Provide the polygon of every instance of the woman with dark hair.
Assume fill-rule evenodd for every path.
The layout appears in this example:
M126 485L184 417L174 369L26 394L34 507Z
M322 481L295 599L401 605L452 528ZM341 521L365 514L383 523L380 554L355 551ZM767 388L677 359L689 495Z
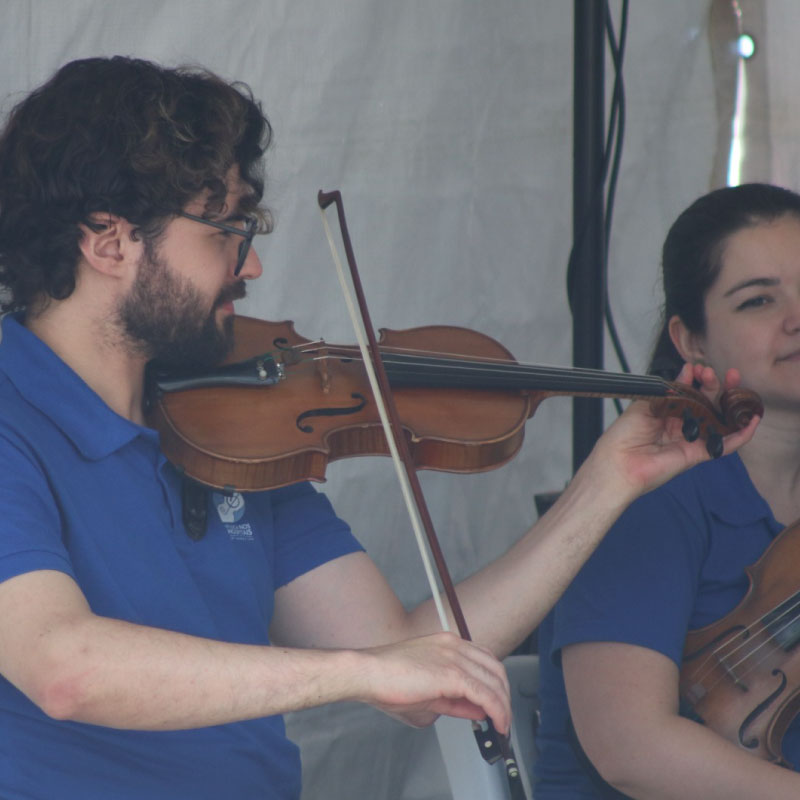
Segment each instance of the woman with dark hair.
M740 602L749 586L745 568L756 561L780 530L800 517L800 195L761 183L712 191L683 211L670 230L663 248L664 317L650 370L671 378L687 360L708 364L720 375L737 368L743 385L762 395L766 417L751 441L736 454L696 467L635 502L613 528L541 628L542 680L536 799L619 797L654 798L795 798L800 796L800 775L758 759L680 712L679 673L686 633L722 618ZM800 766L800 723L795 722L784 737L786 760Z

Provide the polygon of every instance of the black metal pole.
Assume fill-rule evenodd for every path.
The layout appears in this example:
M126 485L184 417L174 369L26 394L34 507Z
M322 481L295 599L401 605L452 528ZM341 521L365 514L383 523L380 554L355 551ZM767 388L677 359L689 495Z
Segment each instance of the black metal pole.
M605 131L604 72L604 34L605 0L574 0L573 230L574 250L572 266L571 295L573 319L573 365L579 368L603 368L604 250L603 156ZM573 402L573 470L577 470L603 431L603 401L599 399L575 398Z

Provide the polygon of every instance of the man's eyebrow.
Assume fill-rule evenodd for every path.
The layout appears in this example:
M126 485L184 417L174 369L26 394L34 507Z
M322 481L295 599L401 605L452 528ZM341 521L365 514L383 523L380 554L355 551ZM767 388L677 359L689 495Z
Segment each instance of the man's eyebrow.
M778 285L781 281L777 278L762 277L758 278L747 279L736 284L724 293L723 297L728 297L737 292L743 289L756 286L767 287L772 287Z

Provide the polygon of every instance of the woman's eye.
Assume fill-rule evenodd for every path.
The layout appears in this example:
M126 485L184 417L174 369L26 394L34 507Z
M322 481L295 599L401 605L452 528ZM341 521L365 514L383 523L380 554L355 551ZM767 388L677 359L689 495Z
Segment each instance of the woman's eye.
M760 307L772 302L771 298L767 296L761 295L755 297L749 298L737 306L737 310L741 310Z

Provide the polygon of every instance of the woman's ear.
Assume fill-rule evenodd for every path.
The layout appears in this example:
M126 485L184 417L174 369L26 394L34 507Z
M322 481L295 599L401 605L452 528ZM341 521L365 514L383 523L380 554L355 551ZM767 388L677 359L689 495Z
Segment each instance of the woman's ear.
M108 275L118 275L124 266L130 243L130 223L120 217L107 213L96 213L91 215L92 226L80 224L82 234L79 245L83 258L91 268Z
M670 318L668 325L668 330L671 340L685 362L694 363L705 363L705 354L701 337L697 334L693 333L688 329L679 316L675 315Z

